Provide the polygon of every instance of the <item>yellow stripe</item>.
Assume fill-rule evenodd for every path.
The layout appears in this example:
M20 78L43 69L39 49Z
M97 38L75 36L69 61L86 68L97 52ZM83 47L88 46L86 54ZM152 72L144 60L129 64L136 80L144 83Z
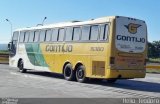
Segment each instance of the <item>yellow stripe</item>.
M160 69L160 66L151 65L147 65L146 68L153 69Z

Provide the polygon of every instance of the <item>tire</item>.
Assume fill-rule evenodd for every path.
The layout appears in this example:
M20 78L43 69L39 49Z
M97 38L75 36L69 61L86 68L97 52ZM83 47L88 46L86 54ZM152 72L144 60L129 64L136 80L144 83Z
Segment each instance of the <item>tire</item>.
M85 67L82 65L81 65L77 68L76 73L76 78L78 82L83 83L87 82L88 79L86 77Z
M20 60L19 64L18 68L19 66L19 71L22 73L26 73L27 71L28 70L24 69L24 65L23 60Z
M75 79L75 73L73 69L71 64L67 64L64 69L64 74L63 72L64 78L68 81L74 81Z
M118 79L107 79L107 83L115 83L117 80Z

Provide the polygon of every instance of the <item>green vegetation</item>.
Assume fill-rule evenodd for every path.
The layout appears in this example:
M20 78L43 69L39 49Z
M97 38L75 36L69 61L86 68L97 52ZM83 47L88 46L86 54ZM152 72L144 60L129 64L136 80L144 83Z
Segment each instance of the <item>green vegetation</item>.
M149 41L148 46L148 54L149 60L148 61L152 63L160 63L160 41L154 41L150 43Z
M9 63L9 58L7 57L0 57L0 63Z
M8 63L9 61L9 55L8 57L9 51L7 50L0 50L0 63Z
M155 73L159 74L160 73L160 69L147 69L146 72L149 73Z
M160 41L153 41L151 44L149 41L148 46L148 57L151 58L160 58Z
M160 58L149 58L148 62L149 61L151 63L160 63Z
M7 50L0 50L0 54L9 54L9 51Z

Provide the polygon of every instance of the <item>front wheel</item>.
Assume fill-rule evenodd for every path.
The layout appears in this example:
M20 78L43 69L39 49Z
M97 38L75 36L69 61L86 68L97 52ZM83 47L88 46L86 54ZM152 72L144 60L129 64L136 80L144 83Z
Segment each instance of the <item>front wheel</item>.
M85 72L85 67L82 65L78 67L76 71L76 78L78 82L83 83L87 81L86 75Z
M19 65L19 71L22 73L27 73L25 72L28 70L24 69L24 65L23 60L20 60Z

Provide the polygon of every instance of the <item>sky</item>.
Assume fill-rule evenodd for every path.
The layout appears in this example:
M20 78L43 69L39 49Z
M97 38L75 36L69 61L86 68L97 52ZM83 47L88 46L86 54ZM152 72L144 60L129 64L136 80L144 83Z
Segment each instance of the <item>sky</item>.
M160 0L0 0L0 43L7 43L10 41L11 33L11 27L10 23L5 20L8 19L12 24L13 30L20 28L36 26L38 24L42 23L44 17L47 17L45 24L49 24L68 21L77 20L85 21L86 20L107 16L116 16L114 15L131 17L139 19L146 21L148 30L148 41L151 41L149 42L160 40Z

